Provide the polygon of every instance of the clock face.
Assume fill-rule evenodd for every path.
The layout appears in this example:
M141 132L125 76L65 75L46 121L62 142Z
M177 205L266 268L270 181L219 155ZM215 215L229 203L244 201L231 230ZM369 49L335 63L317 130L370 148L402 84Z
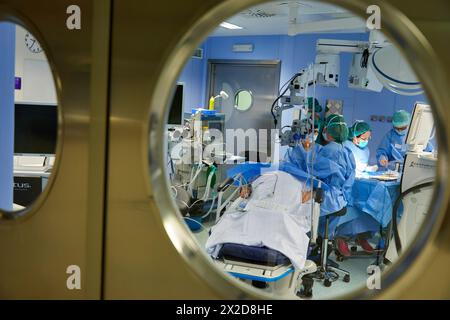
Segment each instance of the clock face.
M34 37L34 36L29 33L28 32L25 36L25 44L30 51L34 53L39 53L43 51L39 43Z

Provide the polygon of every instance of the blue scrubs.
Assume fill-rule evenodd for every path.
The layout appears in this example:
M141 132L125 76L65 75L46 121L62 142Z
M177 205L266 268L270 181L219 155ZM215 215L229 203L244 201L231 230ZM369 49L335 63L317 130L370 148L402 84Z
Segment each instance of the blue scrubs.
M376 156L378 164L381 165L381 160L385 159L391 162L393 161L403 163L405 154L406 152L406 148L404 148L405 142L407 136L406 134L402 135L398 134L393 127L385 136L381 142L377 150ZM427 148L424 150L429 152L433 151L433 145L430 143L428 143Z
M330 142L319 150L314 166L314 175L325 183L330 188L325 193L324 201L321 205L321 216L334 213L347 206L348 201L351 196L351 191L355 176L355 170L356 166L354 157L352 151L341 144L334 142Z
M307 151L300 145L296 147L289 149L285 157L284 161L294 165L305 172L312 175L323 182L326 186L324 201L321 205L321 215L326 215L337 212L347 205L348 200L351 195L351 190L355 176L355 161L351 150L335 142L329 142L326 146L322 146L315 144L313 149ZM314 156L313 172L312 173L310 164Z
M296 166L300 169L309 174L311 170L311 163L316 162L318 153L323 147L317 143L315 143L313 148L307 151L304 148L302 144L292 148L289 148L285 156L284 161L290 163L294 164Z
M351 141L350 142L349 140L344 142L344 146L351 150L354 156L356 165L356 173L359 174L363 173L367 167L370 157L370 151L368 147L366 146L365 148L361 148L356 145Z
M352 187L355 177L355 170L356 166L354 157L352 151L343 145L335 142L331 142L322 147L318 144L311 150L305 151L303 147L299 146L289 149L285 157L285 162L292 164L306 173L311 174L310 167L306 164L311 162L313 154L314 156L313 176L323 182L324 186L324 200L321 206L321 216L325 216L336 212L347 206L351 197ZM335 228L340 218L331 218L329 229L331 238L333 237ZM323 218L319 226L319 232L323 234L324 224Z

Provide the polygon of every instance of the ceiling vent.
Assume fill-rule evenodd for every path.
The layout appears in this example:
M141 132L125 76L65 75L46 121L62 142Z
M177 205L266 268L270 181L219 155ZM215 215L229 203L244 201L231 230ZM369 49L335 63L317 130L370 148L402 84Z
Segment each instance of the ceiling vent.
M260 9L249 9L241 13L241 15L250 18L270 18L276 16L277 14L272 12L268 12L264 10Z

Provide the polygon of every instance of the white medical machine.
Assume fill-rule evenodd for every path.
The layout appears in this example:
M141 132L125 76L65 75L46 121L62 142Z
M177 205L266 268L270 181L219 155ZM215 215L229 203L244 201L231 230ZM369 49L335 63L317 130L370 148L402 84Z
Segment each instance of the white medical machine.
M426 152L424 151L429 141L433 137L435 129L431 106L421 103L416 103L408 133L405 143L407 150L405 157L401 182L401 194L394 206L392 221L392 230L393 236L390 242L385 257L389 262L394 262L397 258L400 252L406 248L414 239L423 221L426 218L433 191L433 181L435 180L437 165L437 158L435 152ZM403 214L397 227L397 212L400 205L400 200L403 205Z

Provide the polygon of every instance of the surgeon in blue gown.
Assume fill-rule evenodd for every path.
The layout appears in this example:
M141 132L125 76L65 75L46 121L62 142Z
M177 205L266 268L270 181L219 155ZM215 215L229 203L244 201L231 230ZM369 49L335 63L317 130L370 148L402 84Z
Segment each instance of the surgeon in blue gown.
M355 160L351 151L342 144L348 139L348 128L343 116L332 114L326 118L322 132L322 145L315 143L313 148L305 148L304 144L291 149L286 153L285 161L295 165L310 175L311 168L313 176L323 182L327 187L323 203L321 205L321 216L325 216L339 211L347 206L355 176ZM330 227L330 231L336 228L337 218L335 224L331 220ZM314 165L310 166L311 162Z
M394 113L392 121L393 127L385 136L378 147L376 154L377 161L380 166L384 168L394 169L397 162L403 164L405 153L406 153L405 142L406 137L411 118L409 113L403 109ZM430 142L425 150L429 152L433 151L433 147Z
M349 130L344 118L342 115L333 114L327 117L322 134L323 140L323 147L318 151L317 158L314 165L314 176L322 181L329 187L329 191L325 192L324 202L321 205L321 215L323 216L334 213L347 206L355 176L355 170L356 166L354 156L350 149L344 146L344 142L348 139Z
M371 232L379 228L379 224L368 214L361 211L357 214L353 211L349 211L344 223L342 225L338 225L336 232L336 242L338 251L345 257L347 257L351 255L347 242L351 238L356 237L356 243L360 245L366 253L373 253L373 248L367 240L371 235ZM357 120L349 130L349 140L345 141L344 146L351 150L355 158L356 170L356 177L360 176L367 172L376 171L376 166L369 166L370 152L368 146L371 135L371 128L369 124L363 121Z
M371 138L372 132L370 125L366 122L361 120L357 120L349 130L349 139L344 142L344 146L351 150L355 158L356 168L356 176L359 176L369 172L373 172L377 170L377 166L369 166L370 150L368 146Z
M316 118L314 122L314 133L305 139L302 140L300 144L288 150L285 156L284 161L294 164L300 169L309 174L312 168L312 163L315 162L318 153L322 147L319 143L317 143L319 133L322 132L322 128L323 124L320 118ZM313 145L311 142L311 137L315 142Z

